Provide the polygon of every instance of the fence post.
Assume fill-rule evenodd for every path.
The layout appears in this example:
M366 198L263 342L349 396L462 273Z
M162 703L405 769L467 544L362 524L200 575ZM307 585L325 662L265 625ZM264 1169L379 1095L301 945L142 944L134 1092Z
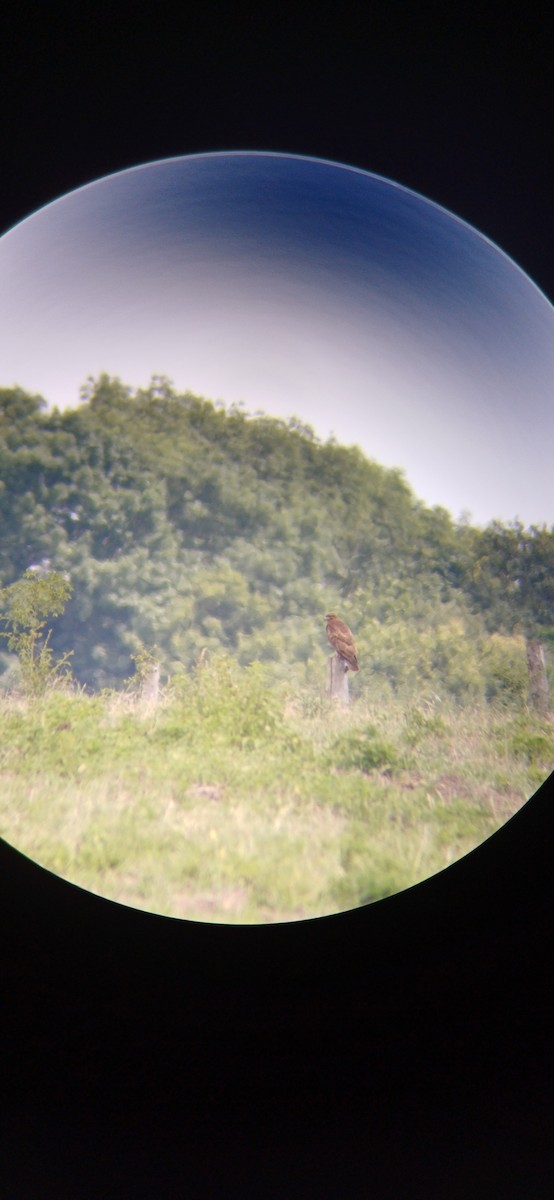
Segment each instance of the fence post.
M144 673L141 684L140 695L140 701L142 706L150 708L156 706L159 698L160 664L154 661L148 665Z
M328 658L327 686L327 694L333 701L347 705L350 703L349 685L348 678L348 670L338 654L334 654Z
M529 683L529 696L532 707L538 712L547 713L549 706L549 693L544 652L541 642L536 638L532 638L527 641L527 660Z

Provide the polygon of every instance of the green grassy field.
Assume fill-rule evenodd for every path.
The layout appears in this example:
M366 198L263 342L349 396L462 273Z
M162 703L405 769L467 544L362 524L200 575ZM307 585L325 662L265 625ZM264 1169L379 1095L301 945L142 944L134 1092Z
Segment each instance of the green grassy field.
M275 922L319 916L374 901L420 881L454 861L490 835L521 807L553 768L554 724L521 708L454 707L430 698L407 706L388 700L385 707L359 700L347 709L334 707L314 693L291 696L268 686L258 667L240 670L224 659L214 667L176 681L150 711L129 694L105 693L95 696L54 689L34 703L8 696L0 702L0 833L10 843L50 870L85 888L128 905L182 918L233 923Z

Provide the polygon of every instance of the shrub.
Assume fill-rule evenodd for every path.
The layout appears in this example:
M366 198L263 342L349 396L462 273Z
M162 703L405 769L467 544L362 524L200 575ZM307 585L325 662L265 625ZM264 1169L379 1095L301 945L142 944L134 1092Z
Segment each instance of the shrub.
M7 641L8 648L16 653L19 660L22 690L31 698L41 695L54 684L70 677L69 662L71 651L55 662L49 642L52 630L45 632L47 618L60 616L72 591L71 583L55 571L42 576L29 568L22 578L7 588L0 591L0 602L8 614L3 618L9 629L0 633Z
M233 745L246 746L269 740L284 731L281 700L275 688L269 687L264 667L258 662L242 669L229 656L222 656L210 663L203 663L192 676L184 676L174 682L174 690L183 707L183 726L190 734L196 732L198 736L218 737Z
M487 641L483 655L483 670L487 700L492 700L503 703L525 703L528 683L524 637L510 637L494 633Z
M366 773L372 770L391 769L400 765L400 756L395 746L391 743L381 738L374 726L369 725L358 732L343 736L335 741L331 749L331 760L334 765L346 769L351 768Z

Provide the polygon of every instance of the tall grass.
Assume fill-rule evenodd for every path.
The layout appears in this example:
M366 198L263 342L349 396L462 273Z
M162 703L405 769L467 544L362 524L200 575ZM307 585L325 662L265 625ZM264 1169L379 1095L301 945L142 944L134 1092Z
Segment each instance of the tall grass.
M345 710L329 704L315 691L292 697L268 682L260 666L241 669L229 658L174 682L154 710L129 695L108 692L94 696L53 689L38 700L6 698L0 702L0 833L18 848L54 872L86 888L129 905L179 917L241 924L315 917L377 900L435 873L482 841L515 813L553 768L554 725L529 713L523 705L462 707L439 702L436 696L406 705L388 697L386 705L361 700Z

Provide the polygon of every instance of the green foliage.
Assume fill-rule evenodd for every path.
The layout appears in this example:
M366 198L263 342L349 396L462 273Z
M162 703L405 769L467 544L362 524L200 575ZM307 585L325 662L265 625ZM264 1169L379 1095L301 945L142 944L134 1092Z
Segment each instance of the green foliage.
M508 636L500 634L492 634L485 644L483 655L483 669L485 680L485 693L487 699L506 704L522 704L526 701L528 682L525 645L524 637L519 636Z
M417 601L417 585L412 596L400 605L385 597L380 609L385 619L364 618L364 612L371 611L373 597L370 592L360 601L354 599L352 622L362 629L362 636L357 639L362 671L356 683L364 695L385 699L392 694L402 696L409 705L422 691L435 693L444 698L454 698L460 704L481 702L485 693L481 658L482 628L465 612L461 604L422 597ZM359 625L356 619L356 609L360 610Z
M129 693L106 692L97 695L53 689L35 700L1 700L2 740L0 744L0 832L27 854L85 887L127 903L190 918L250 922L312 916L373 901L427 877L476 845L519 808L551 766L554 744L551 725L530 715L500 713L489 706L441 709L439 720L432 696L407 714L403 702L369 706L360 700L344 712L329 704L306 716L299 704L293 708L260 668L242 668L226 657L206 662L168 686L156 710L145 712Z
M551 625L554 605L554 530L533 526L526 530L518 521L506 526L494 521L476 540L473 558L466 571L465 585L472 602L483 612L489 629L511 634L516 626L528 636L535 636Z
M534 766L542 767L541 777L544 777L544 772L554 770L554 728L549 724L541 724L524 719L516 723L511 741L512 749L514 754Z
M413 864L400 858L394 848L394 838L384 837L383 842L377 851L363 836L360 828L354 826L346 837L341 840L341 864L344 875L336 882L333 891L338 909L347 909L375 902L410 886L414 880Z
M401 761L401 755L396 747L381 737L377 729L371 724L353 734L347 734L338 739L331 748L330 757L330 763L344 769L353 769L367 773L374 770L389 771L398 766Z
M447 726L439 714L435 712L433 704L424 709L415 705L410 707L406 715L404 736L408 745L413 746L419 745L430 737L440 737L447 733Z
M519 651L488 639L496 634L508 639L532 633L548 639L554 605L554 531L515 524L478 530L416 500L400 471L384 469L357 450L321 442L300 422L250 416L237 406L228 410L189 393L178 394L167 379L155 376L147 389L134 390L106 375L86 381L78 408L47 412L43 401L16 388L0 390L0 586L9 587L32 565L48 560L55 571L70 578L73 590L62 620L52 621L51 646L56 657L71 654L75 679L95 690L123 685L129 674L129 659L141 645L157 644L163 675L192 670L201 652L232 655L242 667L262 661L270 679L301 691L321 684L325 639L322 616L331 608L345 615L358 641L363 669L352 687L359 698L415 700L421 687L462 705L522 698Z
M540 637L551 669L554 664L554 530L496 523L480 531L416 500L402 475L332 441L322 444L302 422L255 417L176 390L161 376L137 392L105 375L86 381L79 407L59 413L17 388L0 390L0 570L5 678L13 672L15 653L25 694L2 702L0 815L5 832L47 865L119 899L173 914L244 921L290 919L373 901L442 868L503 823L553 767L552 724L528 711L525 637ZM343 713L325 697L325 611L342 614L354 630L362 670L351 681L352 705ZM154 663L159 661L165 688L152 709L136 701ZM50 687L68 677L70 655L75 679L95 694Z
M270 687L263 665L255 662L242 670L230 656L220 656L212 662L202 661L192 676L183 676L173 681L173 691L180 704L176 711L176 718L183 732L194 729L196 738L200 736L207 749L216 739L239 748L246 748L273 741L284 732L281 698L277 689Z
M0 605L8 614L2 618L9 630L0 633L0 637L6 638L9 649L17 654L19 660L22 689L27 696L37 696L56 683L69 678L69 653L55 661L50 643L51 630L45 633L47 618L61 616L72 589L68 580L54 571L44 576L29 569L21 579L0 591Z
M150 677L152 672L159 664L159 651L157 645L150 648L141 646L140 650L130 656L135 666L134 673L128 681L128 686L132 692L139 693L141 689Z

